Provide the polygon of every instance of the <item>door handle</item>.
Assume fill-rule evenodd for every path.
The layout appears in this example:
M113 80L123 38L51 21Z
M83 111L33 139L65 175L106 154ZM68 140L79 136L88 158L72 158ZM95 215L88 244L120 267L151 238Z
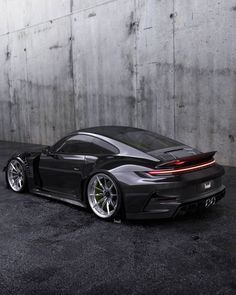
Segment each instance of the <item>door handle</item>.
M76 167L74 167L73 170L76 171L80 171L80 168Z

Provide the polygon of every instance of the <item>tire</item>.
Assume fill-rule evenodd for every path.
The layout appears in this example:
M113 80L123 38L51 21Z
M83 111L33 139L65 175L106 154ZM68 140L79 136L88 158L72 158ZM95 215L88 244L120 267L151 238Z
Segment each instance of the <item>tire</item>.
M19 193L25 191L25 190L27 186L27 181L24 164L19 160L16 158L12 158L8 164L6 172L6 176L7 182L9 186L14 192L18 192Z
M90 179L87 186L87 198L89 206L93 212L96 216L102 219L111 220L115 218L118 214L120 212L122 199L119 187L117 183L114 178L105 173L95 173Z

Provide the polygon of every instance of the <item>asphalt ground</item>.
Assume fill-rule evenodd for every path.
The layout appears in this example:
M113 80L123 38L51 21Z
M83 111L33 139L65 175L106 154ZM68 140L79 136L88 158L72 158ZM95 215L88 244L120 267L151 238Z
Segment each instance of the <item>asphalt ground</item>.
M236 294L236 168L225 166L226 174L223 180L227 190L226 197L206 212L180 217L174 220L127 221L123 220L119 223L108 222L100 220L87 210L27 193L19 194L13 192L5 187L4 173L0 174L0 294L28 295L39 294L69 294L106 294L110 295L121 294L179 294L183 295L206 294ZM4 142L0 142L0 170L10 156L15 150L23 150L32 145Z

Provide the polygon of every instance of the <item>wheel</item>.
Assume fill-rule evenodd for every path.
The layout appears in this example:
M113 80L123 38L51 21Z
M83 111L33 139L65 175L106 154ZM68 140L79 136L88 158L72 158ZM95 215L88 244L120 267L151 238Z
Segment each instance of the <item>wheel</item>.
M112 219L119 213L121 205L121 195L118 187L115 181L111 177L104 173L98 173L92 176L88 184L87 191L87 197L89 205L93 212L99 217L105 219Z
M11 189L16 192L23 192L26 187L26 176L23 164L17 159L12 159L9 163L7 168L7 172L6 177L7 175L7 181Z

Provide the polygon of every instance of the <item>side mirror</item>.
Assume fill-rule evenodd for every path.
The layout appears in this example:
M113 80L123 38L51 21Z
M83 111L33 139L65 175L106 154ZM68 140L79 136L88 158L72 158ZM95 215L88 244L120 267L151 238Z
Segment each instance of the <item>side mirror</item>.
M42 149L42 153L46 155L50 155L51 154L50 147L51 146L46 146L46 147Z

